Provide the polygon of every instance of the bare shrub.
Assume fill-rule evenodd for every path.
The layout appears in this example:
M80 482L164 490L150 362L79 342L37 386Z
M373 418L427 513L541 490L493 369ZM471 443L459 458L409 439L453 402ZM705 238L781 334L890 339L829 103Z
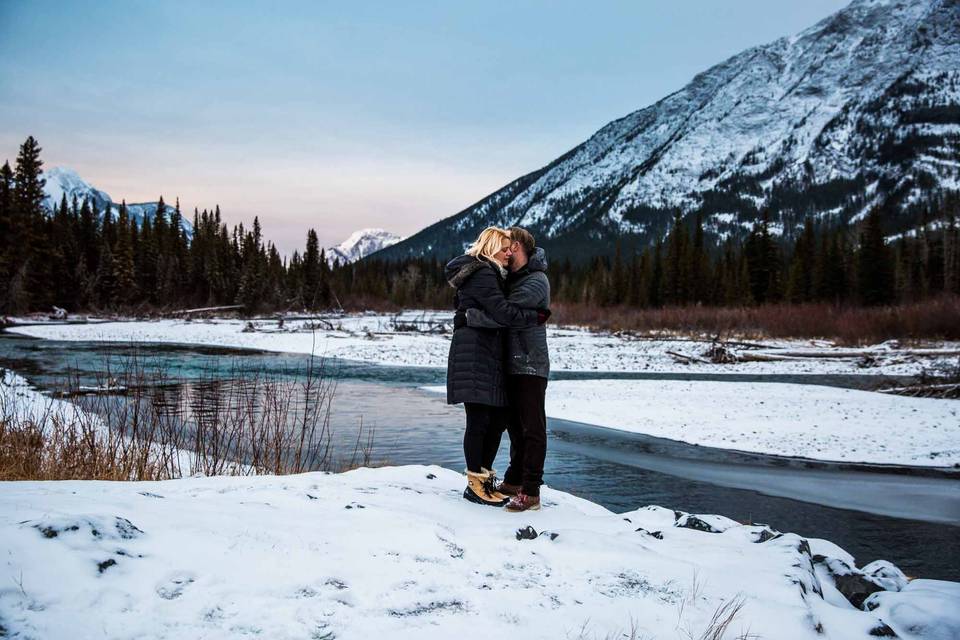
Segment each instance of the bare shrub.
M719 605L712 615L706 626L697 638L697 640L723 640L730 626L746 604L742 597L738 596ZM688 634L691 639L695 636Z
M832 339L842 344L855 345L880 342L892 339L907 341L933 339L960 340L960 296L944 296L923 302L883 307L844 307L823 303L795 304L775 304L752 307L666 307L658 309L640 309L623 306L603 307L581 304L553 304L552 322L567 325L578 325L606 331L631 331L654 334L670 333L699 335L705 337L720 336L754 339L767 337L780 338L815 338Z
M97 384L72 396L75 406L51 401L40 411L22 406L29 401L18 394L0 394L0 479L71 479L150 480L174 478L193 474L222 475L288 474L316 470L337 471L371 462L374 435L360 423L353 449L345 456L336 455L330 419L337 379L322 360L311 358L305 370L292 377L273 376L238 368L189 381L171 378L164 369L149 369L141 359L132 355L117 367L107 363L99 374ZM75 376L69 387L83 390Z

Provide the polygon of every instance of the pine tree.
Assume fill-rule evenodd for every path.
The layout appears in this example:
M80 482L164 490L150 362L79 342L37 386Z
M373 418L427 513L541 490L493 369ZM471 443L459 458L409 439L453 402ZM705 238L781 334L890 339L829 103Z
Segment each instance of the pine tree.
M43 203L45 196L43 189L45 181L42 177L42 162L39 156L41 149L35 139L30 135L20 148L16 164L15 177L16 184L14 189L16 206L21 215L33 216L35 221L43 215Z
M117 241L112 251L113 263L112 268L113 280L115 287L112 293L112 300L114 304L125 305L134 301L137 297L133 244L132 225L129 220L127 207L124 200L120 206L117 227Z
M761 304L775 301L779 298L780 290L780 259L779 250L770 233L770 216L769 211L765 211L748 237L744 249L749 277L750 294L754 302Z
M682 305L688 303L689 291L690 261L689 238L686 226L682 220L682 215L678 210L674 216L672 226L667 238L667 247L665 271L664 303Z
M648 297L650 306L657 308L663 306L663 274L662 243L659 237L655 243L652 261L651 276Z
M47 284L43 280L39 261L31 262L32 254L37 250L43 224L44 180L42 176L42 162L39 156L41 149L35 139L30 135L20 147L14 172L13 205L8 218L8 240L5 260L8 272L7 288L2 301L6 310L15 312L28 310Z
M794 247L793 255L790 265L787 287L787 297L790 302L810 302L814 296L814 275L816 259L816 236L813 225L812 219L808 217L805 221L802 233L797 237Z
M320 254L317 232L312 228L308 230L305 252L303 256L302 271L303 288L301 302L305 307L310 309L315 308L320 293L321 277Z
M702 213L698 212L695 222L693 242L689 258L690 270L690 300L696 304L704 304L708 301L712 287L709 271L710 263L705 244Z
M624 304L627 300L628 296L628 289L627 276L623 262L621 244L618 239L615 248L615 252L613 266L611 273L611 285L608 299L606 301L608 305Z
M109 245L104 237L100 253L100 260L96 277L96 302L98 306L106 308L111 306L115 297L115 289L114 266L113 254Z
M946 219L943 230L944 285L943 289L947 293L960 294L960 229L958 229L956 213L953 206L960 201L960 197L956 197L947 207L945 213Z
M12 258L10 247L13 241L13 234L12 230L14 210L14 174L7 160L0 169L0 312L6 308L6 299L8 292L8 284L13 271Z
M893 293L893 271L892 257L885 241L882 222L883 212L880 207L875 207L867 215L861 233L859 250L857 256L857 279L859 295L862 303L866 305L882 305L892 301Z

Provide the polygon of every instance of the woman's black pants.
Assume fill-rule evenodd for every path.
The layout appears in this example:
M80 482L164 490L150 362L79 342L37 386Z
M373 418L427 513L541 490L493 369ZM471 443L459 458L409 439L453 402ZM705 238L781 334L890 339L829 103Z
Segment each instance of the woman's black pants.
M480 473L482 467L492 469L500 444L502 435L506 427L505 416L505 408L476 403L464 403L466 414L466 427L463 444L467 469L472 472Z

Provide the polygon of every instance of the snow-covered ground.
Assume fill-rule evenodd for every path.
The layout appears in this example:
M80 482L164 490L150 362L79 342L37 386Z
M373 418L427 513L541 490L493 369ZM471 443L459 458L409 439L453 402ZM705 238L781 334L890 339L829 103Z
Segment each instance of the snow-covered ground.
M37 391L21 376L12 371L0 368L0 417L15 423L32 422L39 424L49 420L57 420L67 424L90 420L91 416L71 402L52 398Z
M547 391L546 406L548 416L712 447L834 461L944 467L960 465L960 402L953 400L905 397L864 391L801 384L657 380L604 380L551 381ZM430 386L425 389L442 393L445 387Z
M443 468L416 466L358 470L338 475L191 478L164 482L25 482L0 484L0 533L5 551L0 572L0 626L5 636L31 638L324 638L329 639L410 638L418 640L461 638L700 638L718 609L729 613L742 603L723 638L808 639L869 639L871 629L890 629L903 638L955 638L960 632L960 584L922 579L910 582L890 563L874 562L858 570L849 554L827 541L766 533L763 526L744 526L720 516L691 517L655 506L619 515L579 498L546 488L541 513L512 514L462 500L463 477ZM837 588L833 574L848 574L844 582L884 590L865 600L844 587L858 609Z
M395 331L393 321L451 322L451 313L410 311L398 316L382 314L356 314L330 319L333 330L313 321L288 321L282 329L272 320L254 321L255 331L244 331L247 323L240 320L167 320L65 325L51 324L15 327L8 331L34 337L71 341L153 342L212 345L283 352L307 353L388 365L446 367L450 334ZM952 343L934 345L938 357L923 357L888 344L859 349L837 348L821 341L795 340L764 341L765 349L748 351L752 355L758 354L789 359L731 364L716 364L693 361L683 365L675 355L699 357L710 346L708 342L689 339L644 339L593 332L584 329L549 326L548 335L552 368L557 371L611 371L770 374L859 374L916 375L931 368L957 366L960 345ZM845 354L850 357L799 358L796 353L813 350ZM862 357L869 352L873 357L868 364Z

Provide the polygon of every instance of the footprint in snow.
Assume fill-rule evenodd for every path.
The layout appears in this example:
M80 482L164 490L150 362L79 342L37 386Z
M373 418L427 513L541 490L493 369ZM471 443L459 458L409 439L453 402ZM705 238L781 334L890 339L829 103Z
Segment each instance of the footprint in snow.
M170 575L168 579L156 587L156 592L162 599L173 600L179 598L187 587L195 581L194 575L188 572L177 572Z

